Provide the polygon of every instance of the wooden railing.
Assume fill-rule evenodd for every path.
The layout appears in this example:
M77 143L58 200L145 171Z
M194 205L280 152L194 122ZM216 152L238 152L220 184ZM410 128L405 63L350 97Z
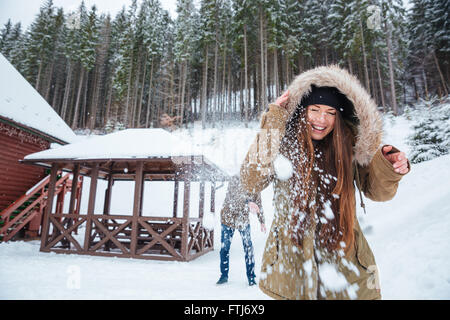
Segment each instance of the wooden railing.
M137 217L122 215L95 215L49 214L50 229L48 237L42 239L44 243L42 251L49 252L82 254L87 255L166 260L189 261L212 250L214 246L214 232L202 226L202 218L145 217ZM75 228L79 228L88 233L74 236Z
M48 200L48 188L50 180L50 175L32 188L25 194L12 204L0 213L0 220L1 224L0 229L0 241L6 242L10 240L31 221L37 221L37 227L39 230L40 221ZM67 173L58 180L56 184L56 191L55 196L58 195L57 209L62 210L65 194L71 190L72 184L69 173ZM78 182L81 187L82 180Z

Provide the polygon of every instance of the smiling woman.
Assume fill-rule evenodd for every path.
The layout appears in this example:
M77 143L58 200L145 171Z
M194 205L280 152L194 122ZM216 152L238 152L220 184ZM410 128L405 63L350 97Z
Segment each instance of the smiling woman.
M311 132L311 136L313 140L321 140L329 134L334 128L336 116L336 110L332 107L325 105L315 104L307 107L307 114L308 122Z
M246 191L257 194L273 182L275 215L262 260L260 287L267 295L279 299L381 299L379 286L371 281L378 278L375 259L356 218L355 184L370 199L376 201L386 201L393 198L403 174L409 172L409 164L404 154L391 146L380 147L382 136L382 122L375 103L356 78L347 71L336 66L324 66L306 71L297 77L282 96L269 106L269 110L262 116L261 128L241 167L241 182ZM280 156L292 163L292 171L289 178L278 176L276 160ZM273 152L262 148L263 132L277 133L279 140L270 142L280 147Z

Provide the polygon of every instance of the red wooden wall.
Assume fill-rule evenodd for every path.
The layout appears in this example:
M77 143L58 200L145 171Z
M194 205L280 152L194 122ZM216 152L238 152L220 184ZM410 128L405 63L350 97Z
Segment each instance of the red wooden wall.
M26 165L19 163L26 155L36 152L48 149L50 145L50 142L38 136L2 122L0 122L0 212L7 207L21 196L28 190L45 177L45 169L34 166Z

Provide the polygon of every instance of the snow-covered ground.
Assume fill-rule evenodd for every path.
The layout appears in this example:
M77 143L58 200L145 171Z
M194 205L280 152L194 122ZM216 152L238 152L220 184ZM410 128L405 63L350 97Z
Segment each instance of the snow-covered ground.
M0 274L0 299L207 299L231 299L235 300L268 299L257 286L248 287L245 272L244 254L239 233L236 233L231 246L229 283L218 287L215 283L219 277L220 223L219 214L215 215L215 250L188 263L55 254L39 252L39 241L1 243L0 248L2 267ZM358 205L358 218L375 255L380 273L383 299L450 299L450 235L450 154L436 159L413 166L412 171L401 181L397 195L391 202L376 203L366 199L367 215L362 212ZM258 123L252 123L248 129L238 126L203 130L195 128L188 130L184 129L174 132L176 136L195 139L197 148L211 160L231 174L237 173L241 162L256 133ZM410 132L410 123L403 118L385 120L386 137L383 142L392 144L408 153L409 149L405 139ZM260 231L256 217L251 216L252 238L255 251L257 277L267 235ZM272 201L273 191L270 185L262 194L266 223L269 229L273 215ZM220 212L226 192L226 187L217 190L216 213ZM123 197L129 197L118 192L114 202L119 206Z

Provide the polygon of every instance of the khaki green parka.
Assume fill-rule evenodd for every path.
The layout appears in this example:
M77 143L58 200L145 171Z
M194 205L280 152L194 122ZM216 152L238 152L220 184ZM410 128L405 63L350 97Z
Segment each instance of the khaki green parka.
M392 165L381 153L382 129L382 119L373 101L357 79L346 71L336 66L315 68L298 76L289 87L290 99L286 109L272 103L261 119L261 128L242 165L240 174L242 186L250 193L259 193L273 182L274 198L274 216L262 259L259 286L264 293L276 299L381 299L377 268L374 256L356 218L354 228L354 245L345 256L342 250L335 255L315 247L315 224L306 232L301 249L290 239L289 228L291 206L289 194L290 190L288 180L279 178L274 165L278 158L278 149L285 130L286 123L303 96L308 93L312 85L337 87L353 103L358 120L356 142L354 150L355 183L366 197L375 201L386 201L392 199L396 193L402 175L395 172Z

